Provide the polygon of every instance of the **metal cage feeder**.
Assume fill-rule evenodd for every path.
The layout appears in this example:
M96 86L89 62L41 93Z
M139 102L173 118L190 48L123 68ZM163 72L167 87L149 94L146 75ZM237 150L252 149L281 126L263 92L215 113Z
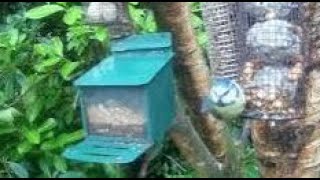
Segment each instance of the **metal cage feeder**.
M309 53L308 49L309 39L303 24L302 11L302 2L202 2L203 15L209 40L208 55L210 61L214 63L214 76L224 80L212 86L211 90L217 97L211 96L214 108L219 105L217 100L221 100L226 99L223 105L229 107L229 113L234 112L230 102L239 103L243 96L245 96L245 106L243 110L242 116L249 119L256 120L273 120L271 121L298 119L305 117L305 69L309 61ZM237 84L241 87L230 89L230 84ZM238 92L239 96L232 95ZM228 80L233 82L226 83Z
M309 62L308 45L308 38L303 26L301 11L302 4L293 2L245 2L239 4L241 17L248 22L246 27L239 27L240 34L245 35L245 39L243 39L245 45L244 58L242 62L241 84L245 90L247 106L243 115L247 118L265 120L288 120L299 119L305 117L305 75L305 68Z
M86 20L88 23L99 24L106 24L110 35L110 37L115 39L125 37L130 35L134 33L134 27L131 20L130 16L128 12L128 3L126 2L82 2L85 14Z
M87 162L106 163L128 163L133 161L154 144L162 140L166 132L175 118L175 97L173 80L172 61L173 53L171 49L171 35L168 33L156 33L158 34L140 35L135 35L119 40L112 42L112 56L107 58L75 81L75 85L80 93L82 117L83 125L86 132L86 137L84 141L77 145L66 150L64 156L70 159Z
M205 98L203 105L203 111L212 111L217 116L223 119L233 119L240 115L244 109L245 105L245 97L242 88L238 85L240 74L240 68L242 56L242 48L244 47L241 43L241 37L237 29L239 25L238 6L236 2L201 2L202 11L202 15L204 19L205 27L209 41L207 49L207 52L213 74L209 96Z

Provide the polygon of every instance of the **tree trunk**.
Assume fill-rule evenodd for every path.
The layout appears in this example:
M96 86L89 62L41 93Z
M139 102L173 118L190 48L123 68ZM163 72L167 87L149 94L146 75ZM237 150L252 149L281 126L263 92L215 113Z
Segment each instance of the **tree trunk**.
M187 105L183 112L185 112L191 117L191 121L187 118L182 118L172 132L171 135L175 143L185 157L198 171L207 171L205 174L211 177L213 172L218 171L220 167L224 168L224 172L232 170L231 166L238 158L232 157L234 148L233 149L231 139L226 132L226 125L209 114L203 114L200 110L202 97L208 94L209 86L209 75L208 68L204 60L203 55L196 41L195 35L190 20L189 15L190 11L187 3L183 2L155 2L151 4L154 10L157 21L162 30L171 32L173 34L175 53L176 51L175 69L177 81L178 92L181 92L181 96ZM203 167L211 164L212 159L216 159L221 163L215 163L214 167L206 167L204 170ZM211 158L207 159L207 152L211 152ZM233 171L235 177L236 175Z
M319 124L320 116L319 112L320 104L320 71L319 67L314 65L319 64L319 58L318 54L319 50L320 34L317 27L320 23L320 8L319 3L311 2L306 2L304 13L305 30L311 30L307 36L310 35L310 52L311 68L307 68L308 80L306 83L306 113L307 115L305 119L284 123L273 127L269 124L265 122L254 122L252 125L252 139L260 161L261 172L263 177L284 177L288 178L293 177L305 177L314 178L319 177L320 163L320 133Z

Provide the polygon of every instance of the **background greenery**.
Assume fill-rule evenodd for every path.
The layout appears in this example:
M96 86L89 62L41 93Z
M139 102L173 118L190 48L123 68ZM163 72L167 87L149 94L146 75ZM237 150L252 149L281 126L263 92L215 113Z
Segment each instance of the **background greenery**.
M80 124L77 102L77 95L72 86L72 80L91 67L108 54L108 33L105 27L89 25L84 22L82 9L79 3L71 2L39 3L13 3L7 2L0 5L1 18L0 36L0 142L3 146L0 150L0 177L126 177L135 176L140 161L125 166L109 165L101 165L86 163L77 164L66 160L60 155L65 147L82 139L83 135ZM169 140L168 140L157 157L149 164L148 177L195 177L196 175L179 154ZM139 33L157 32L157 26L152 12L143 3L131 2L129 8L131 16ZM199 3L191 3L193 15L190 19L196 31L199 44L204 47L207 42L200 11ZM244 158L244 177L258 177L258 172L253 150L249 146Z

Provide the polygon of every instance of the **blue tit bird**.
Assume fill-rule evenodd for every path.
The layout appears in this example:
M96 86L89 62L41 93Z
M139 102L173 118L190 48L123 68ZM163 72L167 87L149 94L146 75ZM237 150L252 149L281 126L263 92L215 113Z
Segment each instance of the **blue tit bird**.
M241 115L245 107L245 96L243 91L241 87L234 81L230 79L226 78L215 78L212 83L209 96L204 100L203 107L203 111L205 112L209 111L213 113L214 115L220 118L227 120L231 120L236 118Z

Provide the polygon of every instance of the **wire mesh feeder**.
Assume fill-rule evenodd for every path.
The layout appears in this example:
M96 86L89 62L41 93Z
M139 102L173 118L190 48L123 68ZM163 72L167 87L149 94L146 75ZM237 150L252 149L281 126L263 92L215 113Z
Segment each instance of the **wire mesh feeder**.
M240 23L238 13L238 6L236 2L201 2L202 12L209 41L207 49L208 57L210 61L210 66L214 73L209 95L204 99L203 108L202 110L205 112L210 110L215 115L223 119L233 119L239 116L245 107L245 100L243 91L237 83L239 79L240 71L241 54L243 45L241 45L241 34L236 32Z
M83 6L85 11L86 18L89 23L105 24L108 26L108 30L110 34L111 38L120 38L126 36L128 36L134 33L134 28L131 22L128 12L128 6L127 2L83 2Z
M307 50L308 40L304 31L301 15L301 3L281 2L245 2L239 4L239 8L241 16L247 23L238 28L243 32L238 32L247 36L241 40L245 42L244 58L241 65L242 69L240 81L245 90L247 106L244 115L246 117L255 119L272 120L285 120L301 118L304 116L304 100L305 102L304 85L305 77L304 70L309 59Z
M212 69L214 69L214 75L220 77L224 77L232 79L237 79L239 75L239 61L241 54L241 41L239 41L239 33L236 33L236 27L239 22L237 18L237 7L238 7L236 2L202 2L202 12L209 41L208 47L207 49L208 55Z

